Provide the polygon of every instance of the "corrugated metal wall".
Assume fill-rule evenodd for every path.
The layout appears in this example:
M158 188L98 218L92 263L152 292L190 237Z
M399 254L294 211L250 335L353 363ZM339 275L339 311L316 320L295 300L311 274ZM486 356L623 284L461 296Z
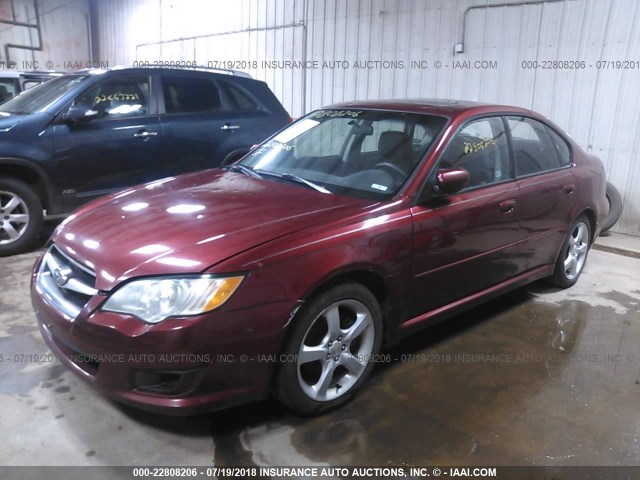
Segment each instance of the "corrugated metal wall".
M88 0L38 0L42 39L42 45L39 45L37 28L0 23L0 61L7 65L5 50L5 44L14 44L33 47L42 47L42 51L29 50L15 47L9 48L9 60L16 62L15 69L22 70L46 69L51 70L74 70L85 66L90 58L89 11ZM0 0L0 20L15 21L25 24L36 25L35 4L34 0Z
M596 68L599 60L640 60L640 2L632 0L569 0L489 8L499 0L233 0L101 0L97 5L101 60L113 63L131 63L135 60L193 60L199 63L239 62L236 67L266 81L294 117L321 106L349 99L404 97L448 97L512 104L532 108L553 119L575 137L580 144L604 160L610 180L619 188L625 199L624 215L614 230L640 235L640 170L638 159L640 148L640 69ZM527 68L522 61L584 61L584 68ZM281 62L287 60L307 60L307 68L276 63L265 66L262 61ZM464 53L454 54L454 46L464 38ZM490 62L479 68L475 68L475 61ZM468 11L463 29L466 8L479 6Z

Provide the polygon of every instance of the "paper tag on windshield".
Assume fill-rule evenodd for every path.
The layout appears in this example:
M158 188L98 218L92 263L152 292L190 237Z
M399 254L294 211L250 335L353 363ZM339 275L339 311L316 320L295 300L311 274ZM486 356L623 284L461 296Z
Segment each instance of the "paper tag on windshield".
M388 187L382 185L376 184L375 183L371 185L371 189L372 188L383 191L387 191Z

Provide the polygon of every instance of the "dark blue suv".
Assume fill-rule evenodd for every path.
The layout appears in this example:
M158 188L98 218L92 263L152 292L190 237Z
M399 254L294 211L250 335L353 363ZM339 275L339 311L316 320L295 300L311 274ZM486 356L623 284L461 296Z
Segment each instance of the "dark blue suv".
M94 198L129 186L179 174L228 164L245 155L252 145L259 143L291 121L288 114L264 82L255 80L240 72L198 69L142 68L116 68L107 70L88 70L62 76L27 91L0 106L0 256L25 251L38 237L42 226L44 209L50 215L63 214Z

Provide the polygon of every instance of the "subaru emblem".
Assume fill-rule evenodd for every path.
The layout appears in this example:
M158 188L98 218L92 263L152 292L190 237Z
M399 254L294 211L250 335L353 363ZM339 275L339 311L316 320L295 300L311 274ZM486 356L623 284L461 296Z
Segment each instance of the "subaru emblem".
M53 276L55 281L57 285L61 287L65 285L69 280L69 275L70 273L68 269L58 268L56 268L53 272Z

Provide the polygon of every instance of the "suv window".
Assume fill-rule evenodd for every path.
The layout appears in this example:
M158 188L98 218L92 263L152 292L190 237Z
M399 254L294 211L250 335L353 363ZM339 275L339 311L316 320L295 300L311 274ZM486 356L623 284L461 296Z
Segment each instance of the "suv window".
M535 120L525 117L507 117L508 124L511 132L517 176L522 176L556 169L562 166L550 137L544 124Z
M8 100L16 96L19 92L19 84L18 79L10 78L6 79L0 79L0 103Z
M233 103L233 108L241 110L258 110L259 108L258 104L246 93L241 89L229 83L225 82L224 84L224 88L231 99Z
M91 88L76 99L73 105L89 107L98 111L99 118L127 118L147 115L149 110L149 78L145 76L127 76L108 79Z
M442 155L439 165L440 168L464 168L469 172L470 176L469 188L500 182L511 178L511 168L508 149L508 144L503 122L501 117L490 117L473 121L465 126L451 139Z
M166 113L170 114L179 113L193 113L221 111L221 102L219 90L212 80L182 76L165 76L162 78L163 88L163 93Z

